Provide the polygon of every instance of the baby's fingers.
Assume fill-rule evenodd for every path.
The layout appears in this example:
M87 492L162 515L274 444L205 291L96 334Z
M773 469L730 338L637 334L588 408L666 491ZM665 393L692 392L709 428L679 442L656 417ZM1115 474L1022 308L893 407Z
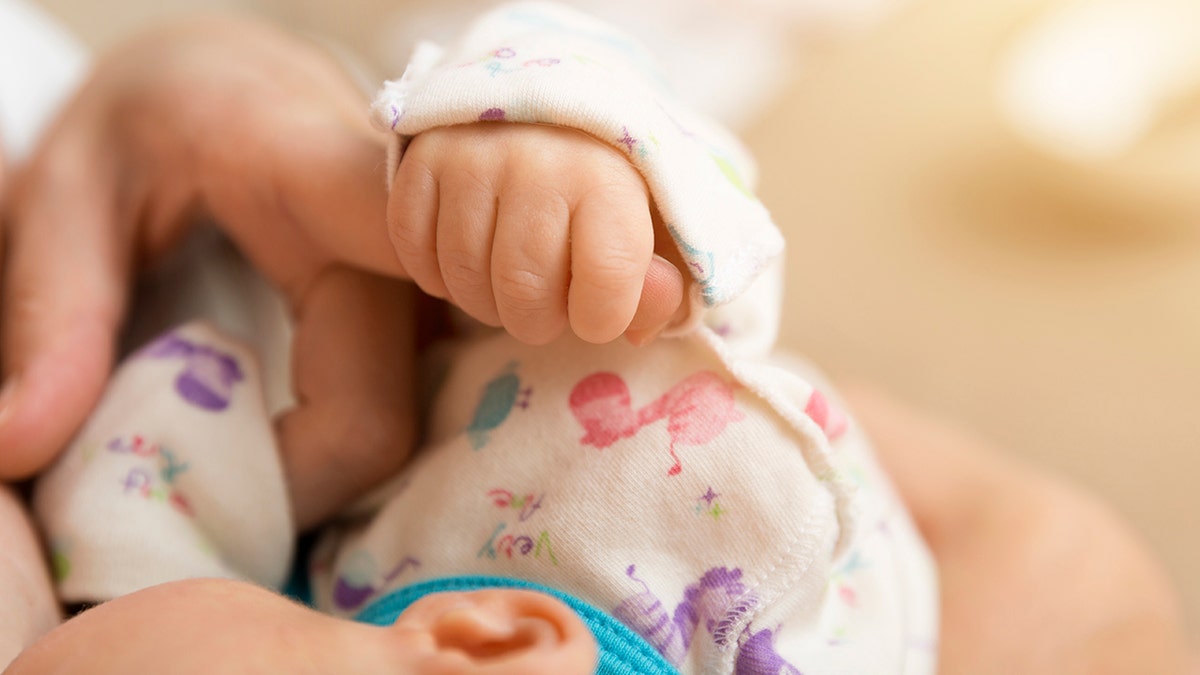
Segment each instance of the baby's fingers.
M439 298L448 298L448 293L440 272L437 253L437 230L439 203L439 186L434 167L422 159L423 139L419 138L414 141L397 169L387 207L387 228L389 237L397 257L409 276L424 292Z
M606 343L622 335L629 326L636 312L654 247L654 233L646 187L635 173L629 172L627 176L619 176L614 182L600 184L588 192L576 205L571 222L571 278L568 296L568 315L572 331L583 340L594 343Z
M682 274L676 266L661 256L655 255L651 261L646 274L637 311L625 333L626 339L632 344L639 346L647 343L653 339L669 325L683 303L685 286Z
M491 277L499 318L506 330L518 340L535 345L548 343L560 335L567 325L567 295L570 261L569 223L570 213L566 202L556 191L531 185L521 185L505 191L499 203L495 236L492 251Z
M499 326L500 322L491 284L492 244L496 225L497 199L491 184L490 172L459 167L444 172L439 180L439 208L436 233L437 261L441 276L450 300L470 316L488 325Z

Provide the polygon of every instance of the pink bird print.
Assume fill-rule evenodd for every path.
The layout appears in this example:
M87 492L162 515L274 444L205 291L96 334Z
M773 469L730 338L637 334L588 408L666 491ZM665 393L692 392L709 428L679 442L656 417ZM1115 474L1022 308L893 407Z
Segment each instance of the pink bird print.
M634 436L641 428L665 418L671 440L668 451L674 463L668 472L669 477L679 474L683 469L675 448L679 445L702 445L716 438L729 423L740 420L744 416L734 408L734 392L731 386L711 371L701 371L686 378L657 399L639 410L634 410L628 386L619 375L609 372L599 372L586 377L575 386L569 397L569 404L573 413L586 432L580 442L602 450L621 439Z

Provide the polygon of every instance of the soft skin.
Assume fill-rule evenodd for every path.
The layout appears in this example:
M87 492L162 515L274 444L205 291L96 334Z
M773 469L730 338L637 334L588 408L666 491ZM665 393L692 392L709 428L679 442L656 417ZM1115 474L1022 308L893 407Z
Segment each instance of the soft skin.
M149 671L165 675L199 675L214 672L236 675L288 673L298 675L586 675L594 671L597 655L594 637L571 609L547 594L508 589L429 595L410 606L391 627L377 627L324 615L265 590L238 582L208 579L173 582L124 596L82 613L56 629L23 654L3 673L7 675L30 675L57 672L84 675L117 675Z
M582 132L566 128L505 123L486 123L430 130L412 140L397 170L388 206L388 225L392 243L407 272L428 294L449 299L480 322L503 327L516 338L531 344L547 344L567 328L586 341L603 344L627 333L636 344L662 329L682 301L682 277L665 256L680 264L677 251L655 220L645 182L621 154ZM646 281L660 281L664 297L644 297ZM660 256L653 256L657 240Z

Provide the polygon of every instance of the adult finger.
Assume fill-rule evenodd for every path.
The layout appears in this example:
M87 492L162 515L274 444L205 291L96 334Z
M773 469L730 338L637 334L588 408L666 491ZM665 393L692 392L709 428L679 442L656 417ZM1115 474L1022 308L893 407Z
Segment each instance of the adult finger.
M44 153L14 187L11 197L7 256L4 272L2 351L4 382L0 400L0 479L23 479L46 465L67 443L98 400L112 365L117 328L124 309L130 268L128 235L117 231L112 220L115 208L111 176L102 162L92 162L83 152Z
M509 333L522 342L535 345L545 344L557 338L567 326L567 295L570 259L570 213L566 203L557 191L531 184L516 184L505 188L499 201L491 263L491 278L499 319Z
M274 185L278 186L279 209L292 216L289 220L293 225L301 220L309 224L303 231L322 250L343 263L380 274L408 278L408 273L391 248L385 227L388 195L382 160L385 144L376 131L336 120L320 120L296 133L305 140L290 152L278 152L270 168ZM286 233L271 232L269 238L255 239L255 250L279 247ZM247 180L246 168L233 165L224 175L226 180ZM253 229L253 224L239 219L226 228ZM209 203L215 214L217 206Z
M383 278L342 267L331 267L318 276L297 309L293 353L293 380L299 404L281 417L277 424L297 524L303 529L316 525L374 485L394 475L411 450L416 437L413 387L415 355L414 305L415 290L410 283Z
M626 330L635 315L647 270L653 253L654 236L646 188L637 175L632 173L597 185L586 193L576 204L571 221L571 277L568 295L568 316L573 332L583 340L595 343L604 343L616 339Z
M268 24L230 18L206 18L161 28L135 39L103 59L80 98L87 106L69 106L66 117L74 125L99 119L104 128L93 131L98 138L109 139L122 161L122 172L152 182L146 200L164 216L159 223L140 223L139 242L151 254L159 252L179 234L178 215L160 207L161 193L173 183L188 186L196 209L221 225L263 274L291 294L307 287L306 273L332 259L388 275L405 276L389 244L385 224L387 195L384 177L386 137L372 129L362 112L368 103L339 66L311 44Z

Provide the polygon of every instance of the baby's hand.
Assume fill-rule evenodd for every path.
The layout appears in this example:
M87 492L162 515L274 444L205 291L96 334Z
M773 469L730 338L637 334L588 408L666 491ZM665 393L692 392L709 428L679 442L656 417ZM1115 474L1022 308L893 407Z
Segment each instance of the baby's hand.
M656 226L648 189L638 172L614 149L581 132L561 127L504 123L483 123L439 128L421 134L412 141L396 173L388 205L388 231L397 255L409 275L429 294L449 300L482 323L503 327L518 340L539 345L553 340L567 327L587 342L605 343L625 334L634 344L648 341L667 325L683 301L683 280L676 267L655 254Z

